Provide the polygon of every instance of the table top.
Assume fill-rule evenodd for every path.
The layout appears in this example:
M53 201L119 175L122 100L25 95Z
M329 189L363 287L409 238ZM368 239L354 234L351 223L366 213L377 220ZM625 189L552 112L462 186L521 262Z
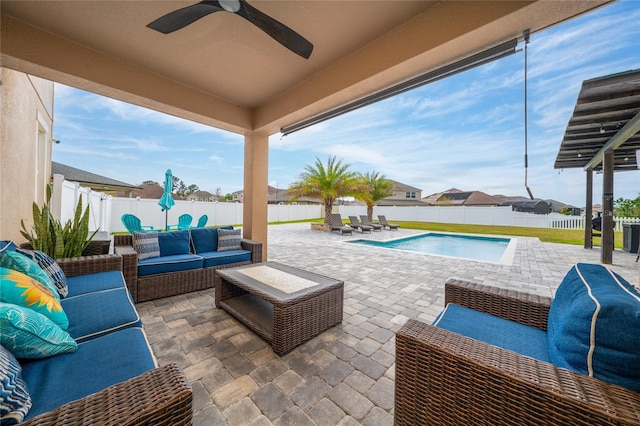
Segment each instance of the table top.
M215 271L219 276L232 283L252 293L258 294L270 301L290 302L298 299L311 297L315 294L325 292L334 288L342 287L344 283L338 280L276 262L270 261L262 263L247 265L235 268L228 268Z

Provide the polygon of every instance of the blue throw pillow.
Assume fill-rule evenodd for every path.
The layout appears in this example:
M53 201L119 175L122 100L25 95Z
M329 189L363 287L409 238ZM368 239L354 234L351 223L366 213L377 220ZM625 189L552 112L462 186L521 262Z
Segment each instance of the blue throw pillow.
M68 328L69 322L67 317L54 290L50 290L34 279L20 272L0 267L0 301L25 307L35 311L47 317L64 329Z
M190 240L189 238L189 230L184 230L180 231L175 231L159 233L158 236L158 240L160 251L160 256L164 256L184 254L190 254L189 245Z
M38 264L51 280L55 286L60 297L63 298L67 297L68 293L68 288L66 276L61 268L55 260L42 251L18 249L18 252L28 257Z
M38 264L28 257L15 251L10 251L6 250L0 254L0 267L6 268L20 272L36 280L49 289L59 301L60 297L56 287L49 277Z
M66 331L62 330L59 326L45 316L31 309L7 303L0 303L0 344L8 349L18 358L44 358L58 354L74 352L77 350L77 344Z
M160 248L158 240L158 232L146 232L134 231L132 238L133 249L134 248L138 255L138 260L141 260L160 256Z
M218 229L218 244L217 251L221 251L242 249L241 244L242 237L241 234L241 229L231 230L222 229Z
M4 346L0 345L0 423L3 425L13 425L21 422L32 405L32 401L25 382L22 377L22 369L20 365L13 354L8 350Z
M191 240L193 249L193 253L197 254L217 251L218 247L218 229L233 229L232 225L227 227L217 228L195 228L190 230Z
M18 247L13 241L7 240L0 240L0 254L6 250L12 251L16 251Z
M578 263L568 272L557 290L549 311L548 328L549 357L553 364L565 368L640 392L640 293L621 277L602 265Z

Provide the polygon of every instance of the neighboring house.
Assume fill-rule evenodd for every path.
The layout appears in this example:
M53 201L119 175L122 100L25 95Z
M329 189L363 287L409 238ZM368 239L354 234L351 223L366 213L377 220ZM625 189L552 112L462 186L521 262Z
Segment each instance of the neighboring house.
M244 192L243 190L239 190L232 193L232 197L231 201L234 202L238 202L242 203L244 198Z
M187 196L188 201L210 202L214 202L219 201L219 197L207 191L200 190L196 192Z
M504 206L512 206L513 211L529 213L538 214L546 214L551 213L551 207L545 200L537 199L532 200L528 199L523 201L508 201L501 204Z
M32 205L35 201L40 207L46 199L46 188L50 183L51 171L52 137L54 106L54 82L5 68L0 66L0 120L2 124L0 158L0 238L14 241L18 244L26 240L20 233L21 220L32 221Z
M163 188L160 184L153 182L149 182L137 186L134 190L129 193L126 193L122 191L118 192L117 196L121 197L134 198L141 197L139 198L155 199L159 200L162 196L164 192ZM173 194L175 200L177 195Z
M386 179L393 183L393 191L392 195L381 200L376 204L380 206L387 206L394 205L398 206L403 205L423 205L422 196L422 190L400 182L390 179Z
M88 187L95 191L106 193L113 196L121 196L118 194L126 194L122 196L128 197L131 196L132 192L140 187L80 169L52 161L51 166L52 170L50 174L54 175L58 174L64 176L65 180L79 183L81 186Z
M492 196L480 191L463 191L455 190L453 191L440 193L435 196L426 197L430 205L449 206L497 206L501 204L501 201Z
M547 199L546 202L550 205L553 212L561 212L566 209L568 209L570 215L577 216L581 215L581 208L570 205L551 199Z

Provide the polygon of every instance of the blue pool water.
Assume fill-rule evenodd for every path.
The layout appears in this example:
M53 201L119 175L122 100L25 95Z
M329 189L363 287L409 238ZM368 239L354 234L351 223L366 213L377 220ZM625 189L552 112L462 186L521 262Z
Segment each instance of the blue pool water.
M488 237L432 233L428 233L390 241L356 240L348 241L353 243L385 248L390 248L439 255L465 258L469 259L492 262L500 262L511 240L507 238Z

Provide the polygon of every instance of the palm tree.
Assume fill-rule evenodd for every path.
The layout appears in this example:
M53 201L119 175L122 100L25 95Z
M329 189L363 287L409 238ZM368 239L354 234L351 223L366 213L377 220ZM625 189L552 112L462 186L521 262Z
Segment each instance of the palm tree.
M336 160L336 156L329 156L326 167L316 156L315 165L306 165L304 172L300 174L299 180L291 184L288 189L293 195L293 199L305 196L321 199L324 205L325 215L325 224L329 224L332 211L332 207L337 198L344 196L355 196L363 188L357 173L349 171L350 164L345 164L340 160Z
M372 222L373 209L374 205L380 200L393 194L393 183L385 178L385 176L375 171L364 173L366 174L360 176L362 183L366 186L366 190L355 196L367 205L367 215Z

